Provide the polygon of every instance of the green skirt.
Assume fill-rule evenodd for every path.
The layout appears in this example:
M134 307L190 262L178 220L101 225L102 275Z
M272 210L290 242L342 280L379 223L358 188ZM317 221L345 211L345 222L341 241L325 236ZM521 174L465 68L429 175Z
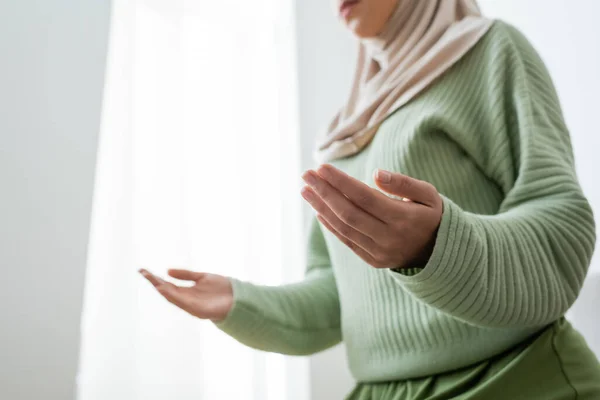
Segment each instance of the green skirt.
M562 318L532 338L512 349L493 358L472 366L439 375L403 381L372 383L359 383L347 400L420 400L476 399L495 400L499 399L548 400L575 400L600 399L600 363L587 345L583 337L573 328L569 322Z

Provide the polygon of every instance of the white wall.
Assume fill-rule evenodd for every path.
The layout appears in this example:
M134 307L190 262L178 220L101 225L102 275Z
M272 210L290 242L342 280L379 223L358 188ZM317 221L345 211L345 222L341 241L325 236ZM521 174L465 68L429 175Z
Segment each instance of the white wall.
M303 165L308 167L314 165L312 154L316 136L330 121L335 112L344 100L348 92L355 64L356 46L352 38L342 25L338 22L330 5L331 0L296 0L297 19L296 24L298 49L299 99L302 145L303 149Z
M296 0L297 19L296 23L298 48L299 100L302 155L302 167L306 169L314 166L312 154L317 133L326 125L347 94L355 63L355 45L348 34L335 18L329 0ZM346 365L344 349L341 345L333 349L312 357L310 364L311 391L313 400L341 399L350 391L354 383Z
M598 215L600 215L600 188L597 184L598 158L596 153L600 147L600 136L597 122L598 106L597 96L600 91L600 25L596 22L600 11L600 2L592 0L481 0L482 9L490 16L501 18L521 28L538 49L547 63L561 97L567 122L571 128L580 180ZM316 134L329 120L346 95L354 66L355 47L352 41L335 20L330 9L330 1L318 0L298 0L297 5L297 32L299 51L299 76L301 129L304 152L303 164L305 168L313 166L311 154ZM313 358L311 365L312 393L315 400L340 398L352 388L352 381L346 369L343 351L337 348ZM600 351L600 332L596 337L587 339ZM596 256L593 269L600 270L599 262L600 256ZM592 289L586 288L587 297L594 297ZM578 304L579 310L587 306Z
M90 213L107 39L110 2L93 0L2 0L0 5L0 266L2 287L0 294L0 398L8 400L65 400L73 398L78 356L81 305Z

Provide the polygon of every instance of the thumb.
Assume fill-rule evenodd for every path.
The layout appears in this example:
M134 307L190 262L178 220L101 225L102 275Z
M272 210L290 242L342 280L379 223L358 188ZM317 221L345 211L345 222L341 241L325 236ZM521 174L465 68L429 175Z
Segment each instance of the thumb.
M379 188L390 194L406 198L418 203L433 207L437 204L436 200L439 196L434 186L427 182L415 179L405 175L377 169L374 174L375 182Z

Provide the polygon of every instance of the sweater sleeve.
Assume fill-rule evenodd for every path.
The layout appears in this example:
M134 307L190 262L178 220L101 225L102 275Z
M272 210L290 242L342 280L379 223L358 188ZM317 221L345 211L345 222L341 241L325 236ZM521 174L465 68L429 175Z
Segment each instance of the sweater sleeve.
M232 279L234 298L234 304L232 309L224 320L216 324L217 327L240 342L255 349L291 355L309 355L333 346L341 341L340 310L337 288L324 238L317 220L312 218L308 238L307 270L305 279L298 283L279 286L263 286Z
M569 133L564 123L558 99L545 66L535 51L523 36L513 28L507 27L505 33L509 48L505 73L490 80L489 85L499 84L503 99L497 99L502 111L483 116L502 128L482 133L492 156L487 175L500 186L506 195L496 215L480 215L464 211L450 199L444 198L443 214L432 256L423 269L405 274L389 271L399 283L416 298L441 311L474 325L489 327L514 327L541 326L560 318L573 303L578 295L590 263L596 239L593 213L577 181Z

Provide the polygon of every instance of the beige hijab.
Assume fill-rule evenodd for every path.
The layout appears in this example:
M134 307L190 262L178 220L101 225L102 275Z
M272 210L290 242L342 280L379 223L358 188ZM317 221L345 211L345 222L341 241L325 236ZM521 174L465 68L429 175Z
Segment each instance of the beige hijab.
M349 99L328 127L324 140L318 146L316 157L321 163L358 153L371 141L380 125L387 117L420 93L468 52L482 37L492 25L492 21L482 17L475 0L399 0L398 6L381 34L377 37L360 40L357 66Z

